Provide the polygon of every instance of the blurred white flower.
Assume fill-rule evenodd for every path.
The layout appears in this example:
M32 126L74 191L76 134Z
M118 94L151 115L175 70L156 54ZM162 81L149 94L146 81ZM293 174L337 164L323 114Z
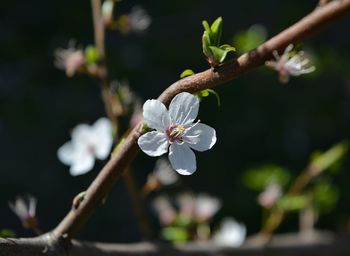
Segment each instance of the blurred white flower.
M199 194L196 198L195 200L194 211L196 218L200 221L207 221L213 217L220 209L222 204L221 205L221 201L217 198L206 194Z
M112 22L113 18L113 13L115 5L115 0L105 0L102 5L102 16L105 23L106 24L108 24Z
M303 74L312 73L316 67L308 65L310 60L304 56L304 52L300 51L294 55L290 57L290 53L294 47L291 43L284 51L283 55L279 56L278 51L273 51L273 54L276 60L266 61L266 65L273 68L278 72L279 72L279 76L280 82L285 83L289 81L290 76L299 76Z
M156 162L155 167L151 175L153 175L161 184L166 186L169 185L173 184L179 180L179 176L178 175L172 168L168 160L164 158L159 158Z
M186 193L181 193L181 194L177 196L176 201L178 205L180 212L181 215L188 218L192 218L194 213L195 205L195 197L192 193L184 192Z
M139 6L134 6L131 11L129 15L128 14L131 30L136 31L143 31L147 29L150 26L151 22L151 18L147 12L146 11L146 10Z
M157 100L147 100L143 106L143 116L145 121L149 127L156 130L147 133L141 136L138 140L138 144L143 152L150 156L161 156L169 150L169 160L173 168L179 173L183 175L189 175L194 173L196 169L196 160L195 155L192 149L199 151L204 151L210 149L216 142L216 131L211 127L198 122L193 123L197 116L199 108L199 101L197 97L187 92L182 92L175 96L171 102L168 111L163 103Z
M148 175L146 184L144 185L143 190L143 196L144 196L155 190L160 188L164 186L168 186L173 184L177 182L179 179L178 174L172 169L170 164L168 160L167 159L162 157L157 160L154 168L152 172Z
M220 229L216 231L213 235L212 239L213 243L219 246L235 247L239 247L244 241L246 237L246 228L244 224L239 223L232 218L228 217L230 218L225 218L221 224Z
M221 207L221 202L218 198L205 194L200 194L196 196L191 193L181 193L176 199L181 214L189 218L194 218L198 220L196 221L204 222L209 220L218 212Z
M153 200L153 206L159 217L161 224L165 226L170 224L175 220L176 216L176 212L169 200L166 196L159 196Z
M106 118L100 118L91 126L84 124L80 124L73 129L71 135L72 139L59 148L57 154L60 161L65 164L70 166L70 173L74 176L86 173L92 169L96 158L102 160L106 159L109 155L113 142L111 122Z
M276 183L272 183L267 185L264 191L260 193L257 200L259 204L263 207L268 208L272 207L276 202L282 195L282 189L280 185Z
M25 195L27 196L20 196L16 197L15 203L9 202L9 206L12 211L18 216L22 223L23 227L27 228L28 229L36 229L38 222L36 216L36 208L37 202L36 198L30 195Z
M83 50L81 49L77 49L74 47L74 43L70 42L69 45L68 49L58 48L55 52L55 66L58 68L66 71L66 75L69 77L73 76L76 73L83 68L86 62Z
M151 17L150 16L147 12L146 10L139 6L134 6L129 14L123 15L118 19L118 28L119 28L121 32L126 34L132 32L140 33L141 32L145 31L150 25L152 21Z

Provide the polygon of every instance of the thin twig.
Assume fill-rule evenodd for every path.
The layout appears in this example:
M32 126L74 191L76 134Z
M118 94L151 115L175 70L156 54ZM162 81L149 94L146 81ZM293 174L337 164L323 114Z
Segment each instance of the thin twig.
M165 90L159 98L163 103L168 104L175 95L183 91L194 92L213 87L223 83L234 79L240 75L262 65L271 58L273 50L283 51L288 44L299 42L311 36L319 30L350 11L350 0L344 0L340 1L334 1L321 8L317 9L290 27L261 45L256 49L242 55L238 59L224 64L215 70L210 69L178 81ZM93 182L88 189L85 197L78 209L71 210L68 214L56 228L53 232L58 236L66 234L70 237L74 237L85 223L97 207L101 201L108 193L138 152L137 140L143 132L142 123L136 126L125 140L119 152L112 157Z
M126 185L133 209L139 224L140 230L143 236L148 239L153 237L153 233L144 208L143 205L144 203L138 188L136 186L132 172L128 167L124 172L123 179Z
M114 129L117 129L117 119L113 112L112 106L112 101L113 99L110 90L110 81L108 71L106 64L105 43L105 29L102 16L101 4L101 0L91 0L94 28L95 45L98 52L99 59L98 70L98 76L100 80L101 94L102 99L104 103L106 113L108 117L111 121Z

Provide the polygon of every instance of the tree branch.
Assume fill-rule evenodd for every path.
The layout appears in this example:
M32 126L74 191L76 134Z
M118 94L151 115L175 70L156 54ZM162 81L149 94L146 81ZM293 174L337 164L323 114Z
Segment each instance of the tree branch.
M240 75L249 71L263 64L272 57L272 53L275 49L280 52L284 50L287 45L291 43L297 43L309 37L322 28L350 11L350 0L335 0L324 6L318 8L293 25L272 38L257 48L241 56L236 60L224 64L215 69L209 69L176 82L169 87L161 94L159 98L163 103L168 104L175 95L183 91L194 92L213 87L223 83L234 79ZM94 180L86 192L86 196L77 209L72 209L57 227L53 231L55 235L60 236L65 234L71 237L75 236L101 202L104 197L109 193L115 183L120 177L125 169L135 157L138 151L137 140L143 132L142 125L140 122L126 138L117 154L113 155L109 161ZM100 0L92 0L93 2Z
M94 26L94 30L95 44L98 54L99 58L98 69L98 76L100 80L101 93L102 99L104 103L106 113L108 117L112 123L114 129L117 129L117 119L113 112L112 105L112 98L110 92L110 83L108 71L106 64L105 41L105 29L102 15L101 4L101 0L91 0L92 13Z
M325 232L318 232L315 236L306 238L297 234L287 234L275 236L269 245L263 246L258 246L253 243L248 241L241 248L225 248L216 246L209 242L205 244L199 244L193 243L183 245L173 246L169 244L144 242L129 244L113 244L105 243L87 242L72 240L68 246L57 249L60 244L47 244L47 237L41 237L21 239L0 239L0 256L62 256L127 256L148 255L161 256L165 255L170 256L180 255L185 256L210 256L215 255L238 256L248 256L252 255L261 256L265 255L272 256L286 255L291 256L307 256L311 255L318 256L326 256L331 255L335 256L350 255L350 248L348 245L350 240L350 236L337 237ZM69 248L69 254L66 252Z

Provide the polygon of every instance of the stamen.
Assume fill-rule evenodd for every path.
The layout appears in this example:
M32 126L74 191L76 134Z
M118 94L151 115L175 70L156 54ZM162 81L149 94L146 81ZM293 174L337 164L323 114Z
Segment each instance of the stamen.
M198 121L194 123L188 128L184 131L183 136L187 134L188 131L194 127L199 123L200 123L200 120L196 120ZM197 137L196 135L195 137Z

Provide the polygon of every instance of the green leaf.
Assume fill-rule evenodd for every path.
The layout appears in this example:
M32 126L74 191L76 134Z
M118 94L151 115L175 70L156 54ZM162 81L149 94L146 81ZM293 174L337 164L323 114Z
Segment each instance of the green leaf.
M222 105L221 104L220 98L219 94L215 91L211 89L204 89L206 90L199 91L197 94L197 95L199 98L200 99L204 98L210 95L211 94L215 95L216 97L218 106Z
M16 237L16 233L12 230L8 229L0 229L0 238L14 238Z
M223 44L225 45L221 45L220 48L228 52L235 52L236 51L235 47L232 46L228 44Z
M218 65L224 61L228 52L235 51L235 48L227 44L220 46L219 47L220 43L222 34L223 21L222 17L218 17L210 27L207 21L203 21L202 23L205 30L202 37L202 46L204 55L206 56L209 63L213 68Z
M85 58L88 64L94 64L98 62L99 60L99 55L96 47L92 45L90 45L85 48Z
M296 195L294 196L285 196L280 199L279 200L277 203L277 207L282 210L287 211L296 211L302 209L306 206L308 202L308 198L306 196L302 195Z
M184 78L192 75L195 74L193 70L189 69L184 70L180 75L180 78Z
M343 158L348 150L348 143L343 141L337 144L328 150L323 153L317 153L317 155L314 154L312 157L312 160L310 164L310 169L314 175L316 175L333 166L339 161Z
M186 229L182 227L176 227L170 226L172 227L166 227L162 229L161 233L164 239L172 241L177 244L186 242L189 238L188 234Z
M210 45L210 40L207 32L205 30L202 37L202 44L203 52L206 57L210 58L212 54L210 48L209 49Z
M312 191L313 195L313 201L315 205L316 209L317 209L321 212L328 212L334 208L339 198L339 192L337 188L333 186L328 182L324 181L319 183L314 186Z
M178 214L175 219L174 222L174 224L175 226L186 227L190 226L192 223L192 219L190 217L180 214Z
M241 54L249 51L255 48L259 45L266 41L267 37L267 32L265 27L259 24L255 24L246 30L243 30L236 33L233 38L233 44L237 47L239 55L240 54Z
M290 180L290 176L289 172L285 169L279 166L273 165L267 165L248 170L243 173L242 180L243 184L249 188L257 191L261 191L265 189L268 184L275 183L283 187L288 184Z
M211 38L212 46L219 46L221 39L222 33L222 29L223 21L222 17L218 17L212 24L210 28L211 30Z
M207 21L205 19L203 22L202 20L202 24L205 30L209 35L211 31L211 30L209 25Z
M227 51L215 46L211 46L209 47L215 60L219 63L222 63L226 57L227 53L228 53Z

